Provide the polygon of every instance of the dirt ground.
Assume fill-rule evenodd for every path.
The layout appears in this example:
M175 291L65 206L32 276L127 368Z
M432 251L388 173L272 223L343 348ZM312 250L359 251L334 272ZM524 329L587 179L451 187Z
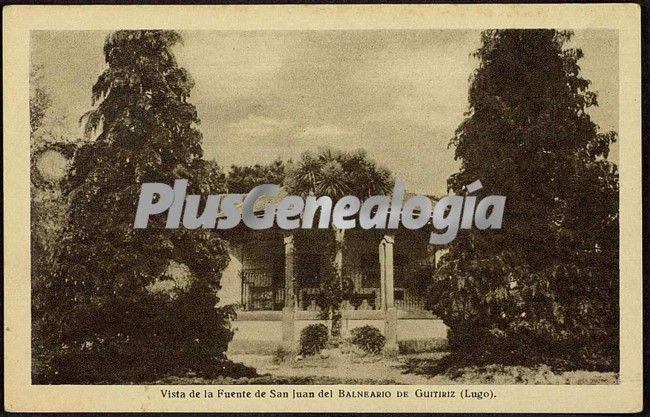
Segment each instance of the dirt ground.
M549 367L542 365L531 367L491 365L482 367L469 367L455 373L453 377L446 374L431 374L428 369L447 354L443 352L438 352L402 355L391 358L376 356L359 356L348 354L343 354L336 350L330 350L327 358L315 356L299 360L290 358L279 364L274 363L272 355L230 355L231 360L256 368L259 373L278 377L323 379L339 381L343 384L361 380L379 384L539 384L615 384L619 381L616 373L606 372L574 371L554 373Z
M430 382L427 377L419 375L403 373L403 357L385 358L377 356L357 357L342 354L337 351L330 351L330 357L324 359L318 356L308 357L302 360L288 359L280 364L273 364L273 356L257 355L231 355L230 359L236 362L240 362L257 369L258 373L284 377L322 377L346 380L366 379L381 382L401 384L429 384ZM418 355L435 359L442 357L445 353L430 353Z

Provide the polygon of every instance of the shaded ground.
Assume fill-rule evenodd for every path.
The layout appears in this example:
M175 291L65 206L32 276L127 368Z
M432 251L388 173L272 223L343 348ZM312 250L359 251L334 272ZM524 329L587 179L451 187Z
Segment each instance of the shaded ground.
M379 356L362 356L351 354L342 354L336 350L332 350L327 358L316 356L297 361L292 359L279 364L274 363L272 355L229 355L232 360L256 368L261 377L236 379L226 378L208 380L195 377L170 377L156 383L183 384L421 384L426 385L443 384L614 384L618 382L617 374L612 372L591 372L587 371L553 372L548 366L542 365L534 367L492 365L484 366L471 366L440 373L437 363L448 354L441 352L401 355L394 358L386 358Z
M336 379L342 381L350 381L358 379L362 379L371 384L427 384L428 377L411 373L404 373L403 366L403 355L395 358L385 358L381 356L359 356L348 354L342 354L336 350L332 350L330 358L323 359L318 356L308 357L300 361L286 361L280 364L273 364L271 356L245 355L233 355L231 359L256 368L261 375L267 373L275 376L288 377L304 377L315 376ZM404 356L428 358L432 360L436 360L443 357L445 353L426 353L428 354L408 355Z

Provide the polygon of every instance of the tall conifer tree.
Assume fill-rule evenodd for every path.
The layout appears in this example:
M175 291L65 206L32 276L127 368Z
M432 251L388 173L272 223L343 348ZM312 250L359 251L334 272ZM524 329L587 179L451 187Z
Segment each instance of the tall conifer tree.
M596 94L588 90L589 82L581 77L578 62L583 55L580 49L565 49L572 33L552 30L490 30L482 33L482 45L475 54L480 63L472 77L469 92L469 112L450 142L462 163L460 171L449 178L449 189L458 194L466 194L464 186L478 179L482 181L483 189L473 195L499 194L507 197L502 230L474 230L463 233L452 243L435 278L436 284L431 294L431 307L451 327L450 344L455 351L484 362L521 363L545 362L563 366L612 369L618 367L618 174L616 165L607 160L610 145L617 137L613 131L601 135L586 110L597 103Z
M189 178L189 193L206 195L223 191L215 165L202 159L201 134L197 127L199 120L195 107L188 101L193 82L186 70L178 67L172 48L182 37L174 31L116 31L107 37L104 48L107 66L92 89L93 109L84 116L86 133L96 138L77 151L64 185L70 204L69 220L59 246L58 269L48 288L49 302L44 324L51 330L48 342L53 354L50 374L44 378L52 382L75 383L105 381L146 380L170 374L191 371L207 374L222 373L228 363L224 353L232 336L229 323L232 310L216 307L220 276L228 261L224 243L211 231L166 230L162 216L150 219L147 230L134 230L133 222L141 184L145 182L173 183L178 178Z

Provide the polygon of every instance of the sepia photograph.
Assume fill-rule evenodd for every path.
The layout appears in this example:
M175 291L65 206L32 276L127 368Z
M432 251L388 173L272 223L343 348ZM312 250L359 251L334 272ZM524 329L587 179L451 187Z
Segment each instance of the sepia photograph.
M341 411L368 401L457 401L475 404L504 400L506 386L555 386L618 387L633 374L623 372L623 262L640 262L640 252L622 252L622 192L635 177L618 175L626 160L618 145L632 142L640 148L640 137L625 135L630 118L623 118L622 32L618 28L557 25L384 28L192 28L182 25L109 26L93 29L34 28L28 31L29 174L28 288L29 357L21 356L30 387L46 390L78 386L113 387L146 386L146 400L183 406L176 401L232 401L244 412L247 398L277 402L300 401L302 411L324 409L308 406L309 401L342 400Z
M618 363L618 308L617 35L615 31L525 30L494 30L181 32L164 30L33 32L30 113L33 155L32 202L33 379L40 383L237 383L241 377L248 383L385 383L616 384ZM142 182L169 182L187 177L188 194L244 195L261 184L279 184L279 192L256 200L254 214L261 217L286 196L328 196L333 203L344 197L394 196L394 181L404 181L403 201L417 194L436 202L448 194L469 196L466 186L479 179L483 187L475 196L498 194L507 197L502 230L460 230L452 243L430 245L431 228L325 227L284 230L275 225L258 231L240 224L231 229L171 230L165 213L150 216L146 231L132 228ZM197 218L219 210L201 200Z

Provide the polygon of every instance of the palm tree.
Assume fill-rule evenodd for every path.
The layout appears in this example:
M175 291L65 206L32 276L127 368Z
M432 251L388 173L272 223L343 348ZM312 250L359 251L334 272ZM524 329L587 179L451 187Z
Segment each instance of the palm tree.
M375 195L387 195L392 191L394 180L391 173L386 169L377 165L362 149L352 152L345 152L327 148L323 148L316 153L310 152L304 152L298 162L288 167L288 174L285 180L285 186L290 194L299 195L304 197L310 195L329 196L334 202L347 195L353 195L362 199ZM321 282L321 289L324 295L323 301L326 305L321 306L327 318L332 320L330 331L332 337L336 339L340 336L341 320L340 306L342 301L342 277L340 267L336 266L336 256L342 256L343 245L341 233L341 240L335 239L334 245L330 250L332 254L331 264L327 264L326 272Z
M288 169L288 174L286 182L287 191L293 194L304 196L310 195L329 196L335 201L346 195L354 195L360 198L366 198L372 195L385 195L391 192L394 184L394 180L391 173L385 168L377 165L375 161L369 158L364 150L349 152L340 151L329 148L323 148L316 153L308 151L302 154L297 163Z

